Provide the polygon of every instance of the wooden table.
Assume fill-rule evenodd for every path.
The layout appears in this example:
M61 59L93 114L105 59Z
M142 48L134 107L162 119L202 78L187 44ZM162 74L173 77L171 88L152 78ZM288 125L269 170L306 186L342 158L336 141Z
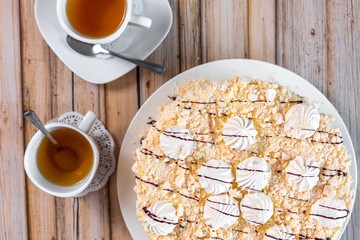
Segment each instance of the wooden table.
M308 80L324 93L339 111L350 132L359 159L360 155L360 104L358 100L360 93L360 0L310 0L306 1L274 0L170 0L173 12L173 23L170 33L161 45L147 60L165 64L167 70L164 76L158 76L138 68L117 80L106 85L95 85L86 82L74 74L61 62L44 41L36 25L34 14L34 0L1 0L0 8L0 172L0 239L124 239L131 239L120 212L116 190L116 174L112 175L108 184L101 190L80 198L56 198L44 193L35 187L25 175L23 167L23 156L26 145L36 130L33 126L23 120L22 113L33 108L45 122L67 111L76 111L83 114L90 110L94 110L116 140L116 156L129 123L141 104L159 87L165 82L181 72L197 65L218 59L235 58L246 58L257 59L275 63L291 70ZM343 239L358 239L360 235L360 207L357 201L352 217L344 235Z

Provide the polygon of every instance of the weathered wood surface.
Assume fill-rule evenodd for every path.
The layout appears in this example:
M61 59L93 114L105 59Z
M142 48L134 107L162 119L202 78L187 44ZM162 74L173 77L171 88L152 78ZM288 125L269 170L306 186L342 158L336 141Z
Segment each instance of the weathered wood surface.
M131 120L139 107L157 88L177 74L205 62L228 58L249 58L267 61L283 66L299 74L315 85L326 95L339 111L349 129L358 157L360 157L360 105L357 100L360 95L360 0L308 0L294 1L282 0L170 0L174 18L172 28L168 36L155 52L147 60L163 63L168 68L164 76L158 76L137 68L114 82L104 85L95 85L88 83L71 73L50 49L42 38L37 28L34 16L34 1L22 0L18 1L4 0L0 2L0 95L0 194L0 239L132 239L123 221L118 203L116 191L116 172L112 175L107 185L99 191L80 198L56 198L39 191L25 176L23 165L23 153L28 142L35 131L34 127L22 120L22 113L29 109L35 109L44 122L67 111L77 111L84 114L89 110L94 110L113 135L116 146L114 154L118 155L122 139ZM356 239L360 234L359 224L360 212L359 204L355 204L353 215L342 239Z

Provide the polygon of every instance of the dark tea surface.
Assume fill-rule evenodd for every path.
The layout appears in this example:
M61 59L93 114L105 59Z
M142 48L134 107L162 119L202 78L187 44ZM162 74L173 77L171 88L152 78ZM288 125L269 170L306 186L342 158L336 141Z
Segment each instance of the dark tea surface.
M67 16L70 23L75 30L80 34L86 37L95 38L102 38L110 35L116 31L122 23L124 19L126 11L126 0L68 0L66 8Z
M37 155L37 161L40 172L46 179L55 184L63 186L69 186L77 183L86 177L89 173L93 164L93 151L91 146L85 137L76 131L69 128L60 128L62 129L57 129L51 132L51 134L58 142L62 148L58 148L53 145L48 138L44 138L39 147Z

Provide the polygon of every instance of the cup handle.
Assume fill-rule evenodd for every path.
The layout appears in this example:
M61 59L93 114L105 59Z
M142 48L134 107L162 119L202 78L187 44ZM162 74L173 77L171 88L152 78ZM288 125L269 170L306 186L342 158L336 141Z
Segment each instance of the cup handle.
M89 110L83 119L80 123L78 127L80 130L86 133L88 133L91 128L91 127L96 119L96 114L94 112L90 111Z
M129 22L135 25L147 28L151 28L150 27L152 23L152 20L150 18L142 16L136 15L131 15Z

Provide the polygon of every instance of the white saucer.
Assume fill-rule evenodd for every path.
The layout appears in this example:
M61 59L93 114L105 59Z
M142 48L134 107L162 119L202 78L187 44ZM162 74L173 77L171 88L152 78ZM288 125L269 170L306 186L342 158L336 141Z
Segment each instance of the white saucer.
M272 79L281 85L286 86L296 93L307 98L308 102L317 102L320 113L324 113L334 116L334 121L332 127L340 129L347 150L351 158L351 165L349 169L352 179L351 187L355 190L357 189L357 177L356 156L350 136L344 123L337 111L327 98L315 87L310 83L298 75L282 67L268 63L254 60L240 59L228 59L207 63L188 70L176 76L167 82L154 92L142 106L133 119L126 133L122 143L117 170L117 186L119 202L124 219L133 239L149 239L141 223L138 219L136 213L136 201L137 197L133 189L135 185L135 175L131 169L134 162L133 158L133 154L140 145L140 136L144 131L150 127L147 123L150 117L154 120L159 111L159 107L172 101L167 96L172 96L176 87L184 84L186 80L191 80L208 79L212 81L226 80L234 76L245 77L249 77L255 79L265 80ZM349 220L353 206L351 206L349 216L343 225L339 239L344 231ZM353 196L353 203L356 196L356 190Z
M65 64L73 72L83 79L92 83L103 84L114 80L122 76L137 66L118 58L113 57L106 59L102 59L94 57L90 57L79 54L69 47L66 42L66 34L60 26L57 19L56 10L56 0L36 0L35 7L35 15L37 24L42 35L50 47L55 53ZM138 32L130 46L122 53L133 58L144 59L150 55L159 45L168 33L172 23L172 12L169 4L167 0L143 0L143 15L152 18L152 26L148 29L142 29Z

